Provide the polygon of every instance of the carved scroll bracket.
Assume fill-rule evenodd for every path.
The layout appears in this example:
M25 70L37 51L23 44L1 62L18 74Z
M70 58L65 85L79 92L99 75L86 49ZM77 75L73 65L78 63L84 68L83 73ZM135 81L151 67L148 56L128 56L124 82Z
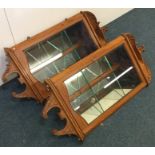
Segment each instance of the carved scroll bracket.
M66 115L58 103L57 105L57 101L58 102L53 94L52 93L48 100L42 112L42 114L43 118L47 119L48 117L48 112L54 108L58 108L60 109L60 113L59 111L58 115L61 120L65 120L64 119L66 120L66 124L64 128L60 130L54 129L51 131L53 135L61 136L64 135L77 135L77 134L72 125L68 119Z
M17 98L33 98L37 100L37 99L34 95L34 94L28 86L26 84L26 87L24 91L19 93L13 92L12 93L13 96ZM18 79L18 80L21 84L25 84L25 81L22 77L21 75Z
M23 78L20 74L17 68L13 62L12 61L11 59L7 66L7 68L2 77L3 82L4 81L7 81L9 75L14 74L12 73L17 73L19 76L18 81L22 84L26 84L25 80ZM26 87L24 91L19 93L13 92L12 93L13 96L17 98L33 98L37 100L37 99L34 95L30 88L27 86Z

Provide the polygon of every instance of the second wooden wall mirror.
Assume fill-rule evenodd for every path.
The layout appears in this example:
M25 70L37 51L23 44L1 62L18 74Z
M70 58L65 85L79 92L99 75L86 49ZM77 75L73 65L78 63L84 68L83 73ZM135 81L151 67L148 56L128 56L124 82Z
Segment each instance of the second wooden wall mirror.
M19 75L19 81L25 84L26 88L24 92L17 94L18 93L13 93L14 96L20 98L29 98L27 97L33 98L40 102L42 102L50 95L46 88L44 84L44 80L48 79L72 65L76 62L83 58L104 45L106 42L103 33L102 29L100 28L96 18L92 13L88 12L81 12L77 14L56 25L45 31L40 33L35 36L31 37L27 40L20 43L10 48L5 48L6 53L10 60L8 68L4 74L3 80L7 79L8 75L16 71Z
M58 135L69 135L71 134L76 135L82 140L91 130L97 126L130 99L138 93L138 92L149 84L151 79L151 75L150 71L143 61L141 54L142 48L137 48L133 37L129 34L123 34L123 35L106 44L106 45L92 53L75 64L71 66L59 74L50 79L46 80L46 82L52 93L47 103L44 108L43 113L43 117L47 119L47 113L53 108L57 107L60 109L59 116L62 119L66 119L66 126L61 130L53 130L53 134Z

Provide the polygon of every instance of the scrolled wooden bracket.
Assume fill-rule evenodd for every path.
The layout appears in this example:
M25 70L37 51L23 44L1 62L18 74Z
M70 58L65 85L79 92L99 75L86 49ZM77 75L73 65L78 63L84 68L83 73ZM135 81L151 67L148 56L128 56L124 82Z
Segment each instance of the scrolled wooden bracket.
M77 135L77 133L76 133L68 119L65 120L67 121L65 127L64 128L60 130L54 129L52 130L52 134L55 135L59 136L66 135Z
M19 93L15 92L16 91L12 92L12 96L16 98L32 98L36 100L37 102L38 100L38 99L34 94L28 85L26 85L26 83L24 79L23 79L21 75L20 75L18 79L18 80L21 84L25 84L26 87L24 91Z
M17 73L19 76L18 80L21 84L25 83L24 79L20 75L19 71L11 59L11 57L7 65L7 68L2 77L2 80L5 81L7 80L8 76L14 73ZM34 96L31 90L27 87L26 88L24 91L20 93L12 92L12 95L17 98L21 98L25 97L24 98L28 97L32 97ZM8 53L9 49L5 48L6 55L9 57Z
M3 82L4 81L7 81L8 76L12 74L13 73L17 73L19 76L18 80L21 84L25 84L26 83L25 81L20 74L17 68L14 64L10 58L10 61L7 66L7 68L2 77ZM12 96L16 98L33 98L37 100L37 99L34 95L34 94L28 86L27 85L24 91L19 93L15 92L12 92Z
M46 103L42 111L42 117L45 119L49 118L48 117L48 112L54 108L59 108L60 110L60 107L57 103L57 101L53 94L51 93L50 97L48 98Z
M24 79L23 80L22 76L19 76L18 80L21 84L25 84L26 86L25 90L24 91L19 93L15 92L12 92L13 97L18 98L34 98L36 100L38 99L36 97L30 88L24 83L26 83Z
M77 135L77 134L69 120L68 120L66 115L62 109L61 108L59 104L56 103L58 102L55 97L51 92L51 94L44 108L43 109L42 114L43 118L47 119L48 117L48 112L54 108L58 108L60 109L60 113L59 111L58 115L61 120L65 120L64 119L66 120L66 124L64 128L60 130L55 129L51 129L53 130L51 131L53 135L61 136L64 135Z
M22 92L18 93L16 92L12 92L12 96L16 98L33 98L37 100L37 98L35 98L34 94L32 92L27 86L26 89Z

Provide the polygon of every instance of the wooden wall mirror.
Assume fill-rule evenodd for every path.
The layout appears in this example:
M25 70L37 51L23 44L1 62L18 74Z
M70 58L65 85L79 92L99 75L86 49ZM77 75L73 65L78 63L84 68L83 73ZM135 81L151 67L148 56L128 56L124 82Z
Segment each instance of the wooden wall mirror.
M42 113L44 118L47 118L48 113L51 109L56 107L60 109L59 116L62 119L66 119L66 126L61 130L52 130L53 134L58 135L74 135L78 136L80 140L84 140L85 136L93 129L112 114L142 89L150 83L151 77L150 70L144 62L141 54L144 48L140 47L137 47L133 36L129 34L124 34L115 39L110 42L106 42L103 34L106 30L99 27L99 24L93 14L89 12L81 12L73 16L43 32L40 33L10 48L5 48L6 54L10 60L6 71L3 76L4 81L9 75L15 72L18 73L20 83L24 83L26 87L25 91L20 93L13 93L14 96L20 98L33 98L39 102L47 101Z
M47 113L53 108L57 107L60 109L59 116L62 119L66 119L66 126L61 130L53 130L53 134L58 135L68 135L72 134L78 136L80 140L83 140L86 135L94 128L113 113L125 103L134 96L142 89L147 86L150 82L151 78L151 74L148 68L145 64L143 60L141 55L142 49L141 47L137 48L133 37L129 34L124 34L120 36L76 63L50 79L46 80L46 83L51 90L51 94L43 110L43 117L47 119Z
M46 88L44 84L44 80L50 78L64 70L75 63L96 50L104 45L106 42L103 35L104 30L99 27L99 24L93 14L89 12L81 12L73 16L45 31L38 34L37 35L10 48L5 48L6 53L10 60L8 67L6 71L3 76L3 80L7 79L8 75L14 72L19 73L19 81L25 84L26 88L24 92L17 94L18 93L13 93L14 96L20 98L29 98L27 97L33 98L40 102L42 102L50 95Z

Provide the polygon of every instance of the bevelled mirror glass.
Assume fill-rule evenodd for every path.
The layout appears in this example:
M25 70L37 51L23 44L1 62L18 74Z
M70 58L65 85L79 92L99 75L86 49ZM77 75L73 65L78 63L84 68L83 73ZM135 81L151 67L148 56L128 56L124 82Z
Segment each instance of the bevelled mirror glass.
M85 119L87 123L91 123L93 121L108 109L120 100L137 86L141 81L132 62L129 57L124 45L121 45L114 50L110 52L106 55L95 61L93 63L72 76L64 82L67 88L71 105L73 109L77 112Z
M31 47L25 50L30 69L31 72L36 79L42 82L46 79L50 77L50 78L56 74L60 72L81 59L88 55L92 52L96 50L97 48L89 34L83 22L79 22L62 31L48 39L38 43L38 44Z

